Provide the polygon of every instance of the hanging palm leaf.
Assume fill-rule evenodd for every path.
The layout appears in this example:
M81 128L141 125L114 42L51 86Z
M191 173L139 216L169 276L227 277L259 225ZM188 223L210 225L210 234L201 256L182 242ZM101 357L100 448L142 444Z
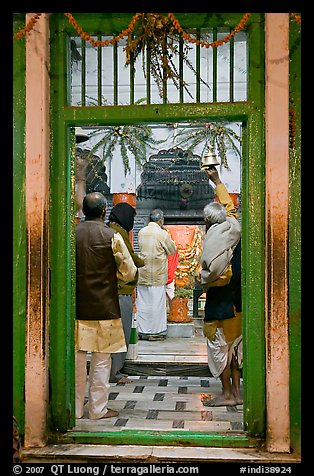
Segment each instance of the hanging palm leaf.
M219 122L210 122L191 128L185 128L176 135L176 145L179 147L187 148L193 151L195 147L203 143L204 145L201 154L202 156L209 145L214 151L217 147L217 150L221 159L221 166L222 166L229 170L229 166L227 158L227 150L232 149L241 160L241 152L236 143L237 142L241 145L242 139L232 129Z
M147 161L147 149L148 145L152 149L157 149L156 145L165 141L153 139L152 129L148 126L143 125L133 126L123 125L125 126L109 126L91 133L90 137L97 135L102 134L102 138L94 145L88 155L88 158L92 157L97 150L102 149L102 157L103 161L112 160L114 151L116 148L120 148L120 151L123 162L125 175L130 172L129 153L133 155L137 164L141 166Z

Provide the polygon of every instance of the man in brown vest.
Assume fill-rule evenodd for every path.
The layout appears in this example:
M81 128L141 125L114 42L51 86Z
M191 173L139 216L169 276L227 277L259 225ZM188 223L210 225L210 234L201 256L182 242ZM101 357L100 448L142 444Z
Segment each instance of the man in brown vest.
M109 380L111 365L111 353L126 352L126 348L119 304L117 280L130 281L135 278L137 269L121 235L110 228L104 223L107 205L106 199L100 192L92 192L85 196L83 202L83 212L86 218L76 226L76 363L76 418L82 418L84 413L84 402L87 373L86 364L86 357L87 351L91 353L88 400L87 404L89 419L95 419L108 418L117 416L118 412L107 408L110 387Z

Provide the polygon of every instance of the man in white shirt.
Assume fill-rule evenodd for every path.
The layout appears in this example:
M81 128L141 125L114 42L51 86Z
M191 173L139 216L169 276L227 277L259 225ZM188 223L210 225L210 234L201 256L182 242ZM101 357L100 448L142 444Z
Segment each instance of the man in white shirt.
M144 259L145 263L144 267L139 268L139 275L137 289L137 298L136 302L138 331L139 338L150 340L161 340L165 339L167 332L166 284L168 279L168 255L173 255L177 247L167 231L162 228L164 221L164 215L162 210L158 209L151 210L149 217L150 221L148 225L140 230L138 234L138 242L140 250L140 256Z

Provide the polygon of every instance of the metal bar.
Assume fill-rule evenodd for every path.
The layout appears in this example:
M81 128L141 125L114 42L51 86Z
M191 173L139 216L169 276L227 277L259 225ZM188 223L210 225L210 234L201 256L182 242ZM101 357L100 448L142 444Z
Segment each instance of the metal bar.
M247 134L243 128L242 163L242 182L241 197L242 219L242 282L245 287L243 295L243 333L245 337L243 341L244 385L247 391L244 395L244 423L250 434L265 435L265 328L265 295L264 282L265 268L264 247L265 231L264 227L265 205L265 174L264 129L264 41L263 14L252 14L250 19L249 38L250 50L254 51L254 55L249 55L248 72L250 79L250 101L244 104L255 106L247 120ZM236 102L231 105L226 103L227 109L232 110L237 109L240 102ZM257 196L259 201L259 207L255 207ZM255 372L257 367L260 372Z
M230 63L229 80L229 102L233 102L234 100L234 37L232 37L229 42L229 53L230 57L229 59Z
M147 104L151 104L151 77L150 73L151 55L151 50L149 45L147 45L147 55L146 74L146 90L147 100Z
M84 39L81 40L82 44L81 42L82 49L81 47L82 53L82 63L81 82L81 105L84 106L86 105L85 99L86 91L86 43Z
M217 55L217 48L213 48L213 102L216 102L217 100ZM217 41L217 28L214 28L213 31L213 41Z
M120 105L116 107L106 106L99 108L92 107L88 108L74 107L67 107L64 111L64 119L70 123L76 122L78 125L82 124L97 125L134 123L139 122L156 122L157 117L159 122L174 122L196 120L206 117L209 121L213 120L222 121L241 121L254 111L254 104L239 102L234 104L231 112L229 103L223 103L211 104L210 111L207 103L199 103L196 112L194 103L186 104L184 108L179 104L152 104L148 105L144 108L131 108L128 106Z
M163 73L162 90L162 94L163 104L166 104L167 102L167 79L165 75L165 69L163 66ZM166 55L167 53L167 39L164 39L163 46L162 44L163 55Z
M12 376L13 412L19 424L20 435L24 435L25 410L24 401L25 373L25 335L26 313L26 272L27 268L26 255L26 228L25 205L25 145L24 141L25 127L25 113L26 109L25 100L25 88L26 53L24 41L13 41L13 143L12 180L14 193L13 208L13 271L12 275L13 291L12 309L13 329L13 372ZM14 17L14 34L25 27L25 15L22 21Z
M301 386L302 363L300 358L301 352L301 260L300 246L302 232L301 219L302 202L301 165L301 143L302 139L301 130L301 48L300 26L295 22L290 22L289 42L291 46L289 71L290 79L289 91L290 107L290 117L291 125L295 126L295 136L293 141L293 130L291 129L290 134L292 141L290 145L290 172L289 187L290 191L289 212L289 290L289 326L290 348L290 367L293 371L293 382L290 378L290 429L291 447L301 454L301 402L300 398Z
M262 442L259 438L248 436L245 434L237 434L233 435L209 433L200 433L188 431L181 431L175 430L162 432L158 432L150 430L124 430L123 433L118 431L84 432L72 431L60 436L58 441L64 444L74 443L77 444L109 444L113 445L125 444L148 445L160 446L165 445L178 446L178 441L183 445L191 445L208 447L237 448L260 447Z
M184 102L183 91L184 72L183 57L183 51L184 41L182 36L180 36L179 41L179 74L180 78L179 87L179 102L182 103Z
M118 105L118 47L117 43L114 43L113 48L113 62L114 82L114 105Z
M49 374L51 387L53 391L50 395L50 403L51 419L55 428L61 431L66 431L75 425L75 395L74 348L74 334L75 310L72 305L73 300L71 282L71 257L76 250L71 248L70 233L71 226L75 226L75 217L71 215L72 209L70 189L70 159L68 135L68 124L65 123L63 114L65 109L67 96L66 65L59 59L65 56L67 34L59 30L58 20L51 17L51 34L54 35L51 44L51 69L54 73L51 79L51 152L50 175L50 203L49 212L51 289L49 333L50 345ZM76 124L75 118L72 118L70 126ZM65 212L60 216L59 211L61 207ZM78 107L81 112L86 108Z
M196 47L196 102L200 102L200 47L201 49L200 45L197 44ZM197 40L200 40L200 29L198 28L196 32L196 36Z
M98 46L97 51L97 63L98 89L98 105L101 106L102 104L102 47L100 46ZM97 39L99 40L97 41L101 41L101 35L98 35Z
M134 59L134 55L132 51L130 54L130 104L133 105L134 105L134 78L135 74Z

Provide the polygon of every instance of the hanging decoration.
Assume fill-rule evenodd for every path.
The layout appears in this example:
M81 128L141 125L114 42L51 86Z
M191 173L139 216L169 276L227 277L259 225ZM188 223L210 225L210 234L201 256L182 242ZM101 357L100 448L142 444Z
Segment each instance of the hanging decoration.
M175 58L180 57L202 83L208 87L207 83L202 79L188 59L189 43L208 48L216 48L229 41L246 26L251 13L245 13L234 29L223 38L210 42L201 38L197 38L184 30L178 20L173 13L162 14L158 13L136 13L132 18L127 28L123 30L117 35L103 41L92 38L77 22L71 13L63 13L83 40L90 42L93 47L111 46L126 37L127 43L125 48L126 56L126 65L130 65L142 53L144 75L146 76L145 60L146 54L150 54L150 71L156 83L161 97L166 97L165 89L167 80L171 79L178 90L182 86L191 98L192 96L187 88L187 84L179 73L175 64ZM32 30L42 13L36 13L22 30L13 35L13 39L21 39ZM290 18L301 25L301 16L295 13L290 13ZM180 36L185 41L180 48Z
M13 39L15 40L22 39L27 34L31 31L32 31L36 23L42 14L43 13L36 13L29 21L25 27L17 32L17 33L13 35Z
M236 143L237 140L240 145L242 142L242 138L235 133L231 128L225 126L224 123L218 122L209 122L204 124L200 124L194 128L184 128L176 134L176 143L178 147L187 148L193 151L195 147L200 144L204 143L201 155L203 155L207 147L209 147L213 150L217 149L218 152L221 159L221 166L229 170L229 166L227 158L227 151L229 146L234 151L239 158L241 158L241 152Z
M242 17L239 23L232 32L228 34L222 39L210 42L194 37L188 33L181 27L180 23L173 13L168 13L166 16L159 13L136 13L132 18L127 28L117 35L104 41L96 40L90 35L84 31L82 27L78 24L71 13L63 13L72 25L83 39L89 42L94 47L102 47L112 45L125 37L128 39L124 49L126 53L126 66L135 63L139 55L142 55L143 61L143 71L146 79L146 55L149 55L149 64L150 72L156 83L160 97L165 99L167 81L171 80L177 89L183 88L193 100L193 97L189 90L176 65L176 58L181 59L186 66L190 69L199 81L209 88L209 86L200 76L191 63L188 58L188 54L192 47L188 45L189 43L208 48L210 46L214 48L226 43L238 32L244 28L251 14L247 13Z
M152 150L158 150L158 145L166 142L167 139L158 140L154 138L152 127L144 125L126 125L122 126L109 126L90 133L89 138L101 135L101 138L95 144L86 156L87 160L93 160L92 166L97 176L98 167L107 160L112 160L114 151L119 148L123 163L125 175L131 171L130 166L129 154L133 155L137 164L141 167L146 163L149 154ZM230 145L241 159L241 153L234 141L238 141L241 145L241 137L236 134L233 130L227 127L222 123L212 123L200 124L194 128L190 127L179 129L176 136L176 147L183 147L191 151L199 144L204 143L202 154L208 145L214 147L216 146L221 158L221 165L228 169L227 152ZM186 208L193 194L193 187L191 183L185 182L180 186L180 208ZM167 181L164 183L179 183L178 170L167 170ZM94 154L99 155L99 161L95 163ZM189 182L191 181L193 175L191 175ZM199 182L199 176L195 179Z
M134 156L136 163L141 166L147 159L147 147L153 149L157 149L156 145L164 142L164 140L160 140L154 139L152 129L148 126L142 125L134 126L124 125L122 126L111 126L91 133L90 138L99 134L103 134L102 138L93 146L88 155L87 158L92 157L94 153L100 149L102 150L102 162L113 159L113 153L116 148L120 148L120 152L123 162L125 175L131 171L129 161L129 152Z
M72 25L83 39L90 42L95 47L100 47L112 45L130 34L139 18L144 14L140 13L136 13L133 17L127 29L124 30L119 34L109 40L102 41L98 40L96 41L88 34L84 30L76 21L71 13L64 13L64 14ZM171 18L178 32L182 34L183 38L187 41L208 48L209 46L216 47L228 42L236 32L244 28L247 21L251 13L246 13L241 19L239 23L230 34L229 34L224 38L211 43L198 40L194 38L183 30L180 24L173 14L174 13L168 13L169 18ZM43 13L36 13L30 20L25 27L12 36L14 40L21 39L33 29L36 22ZM290 13L290 18L294 20L297 24L301 24L301 16L296 13Z
M301 16L296 13L290 13L290 18L294 19L294 20L297 24L301 24Z
M141 54L143 61L142 61L144 77L146 78L146 56L149 60L150 72L156 83L161 98L166 96L165 84L170 79L178 90L181 86L185 90L190 97L193 98L187 87L187 83L183 79L176 65L176 59L180 58L183 62L203 84L209 88L209 85L200 77L187 57L191 49L186 42L182 42L182 46L180 49L180 38L178 35L178 24L172 14L164 15L157 13L145 13L139 18L137 23L132 32L128 37L125 49L126 53L126 64L127 66L134 62Z

